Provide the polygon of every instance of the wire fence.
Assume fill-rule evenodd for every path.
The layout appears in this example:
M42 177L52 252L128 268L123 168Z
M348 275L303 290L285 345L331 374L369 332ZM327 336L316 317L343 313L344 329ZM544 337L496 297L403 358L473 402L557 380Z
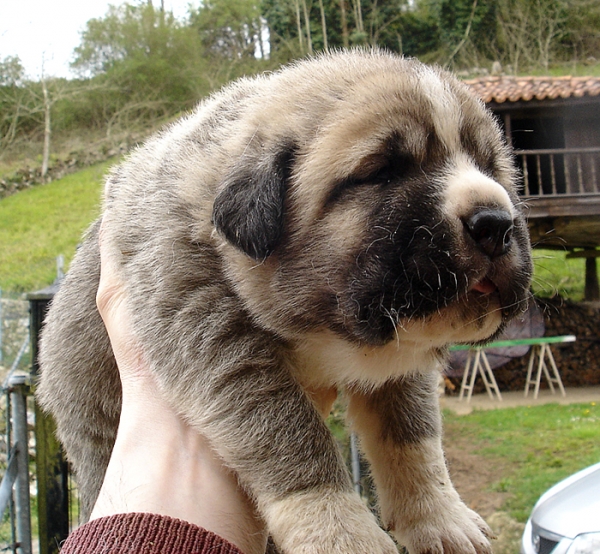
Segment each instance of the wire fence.
M17 369L28 369L31 361L29 353L30 340L28 302L22 298L7 296L0 288L0 382L4 380L8 372L13 372Z

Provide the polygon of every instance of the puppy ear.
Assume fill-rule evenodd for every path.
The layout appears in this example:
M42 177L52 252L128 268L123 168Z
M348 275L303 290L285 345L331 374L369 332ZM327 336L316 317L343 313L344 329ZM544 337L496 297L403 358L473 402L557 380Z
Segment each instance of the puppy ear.
M294 152L293 146L287 145L263 156L245 156L233 169L224 181L223 188L214 201L212 217L214 226L229 242L256 260L261 260L270 255L279 243L283 228L285 194Z

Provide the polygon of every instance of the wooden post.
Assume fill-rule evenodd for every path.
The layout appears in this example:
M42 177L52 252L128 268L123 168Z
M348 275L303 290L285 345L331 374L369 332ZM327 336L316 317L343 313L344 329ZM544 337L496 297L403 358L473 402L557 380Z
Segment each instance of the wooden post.
M503 117L504 123L505 136L507 143L510 147L513 147L512 132L512 124L511 117L509 112L506 112Z
M35 407L36 467L38 496L38 518L40 554L58 554L62 543L69 533L68 478L68 467L60 445L55 434L55 423L49 415L41 411L36 402ZM30 325L32 356L32 380L35 388L39 367L38 360L39 337L44 318L51 300L57 289L56 285L38 292L29 294L28 299L30 303Z
M585 258L585 301L596 301L600 300L600 288L598 278L597 263L596 259L600 256L600 250L595 249L570 252L566 255L567 259L576 258Z
M600 300L600 289L598 280L597 263L597 257L588 257L585 262L585 301L595 301Z

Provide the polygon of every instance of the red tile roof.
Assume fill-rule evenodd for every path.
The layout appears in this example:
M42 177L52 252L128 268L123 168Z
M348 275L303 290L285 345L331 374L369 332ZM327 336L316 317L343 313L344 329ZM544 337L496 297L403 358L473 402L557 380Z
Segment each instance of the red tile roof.
M600 96L600 77L522 77L500 76L498 77L483 77L464 81L473 89L473 91L487 103L492 102L496 103L551 99L590 96Z

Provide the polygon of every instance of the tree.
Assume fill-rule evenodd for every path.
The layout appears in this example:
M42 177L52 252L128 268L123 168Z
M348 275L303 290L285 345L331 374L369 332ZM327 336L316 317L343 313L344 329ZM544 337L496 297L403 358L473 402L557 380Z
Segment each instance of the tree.
M162 117L193 104L210 89L206 59L199 35L191 25L181 23L171 13L154 7L150 0L146 4L110 6L107 15L102 18L89 20L82 34L82 42L75 50L75 60L72 65L84 77L93 77L97 85L104 86L104 118L111 122L129 124L133 119Z
M498 26L500 31L499 44L500 55L506 63L511 65L515 73L522 68L541 67L548 72L550 62L559 51L561 40L567 36L566 24L568 20L568 13L574 8L573 3L560 0L502 0L498 4Z
M438 53L441 44L439 26L439 18L436 8L432 2L425 1L423 2L418 2L410 9L404 11L396 29L396 40L398 44L398 51L403 54L421 58L425 61L434 61L439 58Z
M324 7L323 0L319 0L319 5L321 16L321 23L324 43L323 46L326 51L328 49L327 28L325 12Z
M44 124L44 139L41 174L42 178L46 176L49 166L51 131L51 115L52 101L48 89L47 83L44 75L42 74L41 80L43 100Z
M311 48L316 51L328 48L339 48L360 45L382 46L394 51L399 51L400 42L398 38L403 18L408 12L409 0L321 0L317 2L308 0L296 0L289 2L282 0L263 0L261 9L269 29L272 53L284 49L293 57L311 52Z
M342 38L342 43L345 49L349 47L349 35L347 15L346 6L346 0L339 0L340 12L340 19Z
M308 54L311 55L313 54L313 46L311 32L311 22L308 9L307 2L306 0L300 0L302 5L303 11L304 23L306 32L307 46Z
M24 80L24 68L18 56L8 56L0 61L0 87L17 86Z
M39 82L26 80L23 68L18 58L5 58L0 64L0 146L6 148L19 139L34 138L42 134L43 138L42 167L41 174L43 178L48 171L50 158L51 114L53 107L57 102L72 98L78 92L73 85L64 79L46 78L43 71Z
M219 57L232 60L245 58L252 59L258 54L264 58L265 52L263 41L263 26L258 0L207 0L197 9L190 10L190 24L199 33L203 46L207 52Z
M365 9L364 18L366 22L367 43L374 46L380 46L399 53L402 51L400 38L403 30L403 22L410 12L410 3L404 0L398 0L381 2L381 1L374 0L366 5Z
M0 147L5 148L15 140L19 127L20 122L24 114L24 110L27 95L22 86L24 79L24 69L18 57L10 56L0 60Z
M565 58L571 59L576 61L590 59L590 61L598 57L598 52L600 52L600 3L596 0L575 0L569 4L570 9L567 12L567 20L564 26L567 32L561 40L559 53Z
M14 142L19 137L34 134L43 128L44 145L42 159L42 176L45 176L48 169L50 152L51 118L51 110L54 102L64 96L64 90L68 87L64 79L47 79L42 72L40 83L26 80L23 67L18 57L9 57L0 62L0 145L5 148Z
M469 17L465 28L463 36L453 49L448 58L445 65L450 65L455 57L463 46L465 45L469 38L475 17L477 9L478 0L473 0L473 2ZM449 5L446 1L445 6Z
M445 50L442 54L445 65L465 65L464 59L467 58L467 64L473 59L483 57L489 57L490 45L495 42L496 32L496 0L438 0L437 4L439 39Z

